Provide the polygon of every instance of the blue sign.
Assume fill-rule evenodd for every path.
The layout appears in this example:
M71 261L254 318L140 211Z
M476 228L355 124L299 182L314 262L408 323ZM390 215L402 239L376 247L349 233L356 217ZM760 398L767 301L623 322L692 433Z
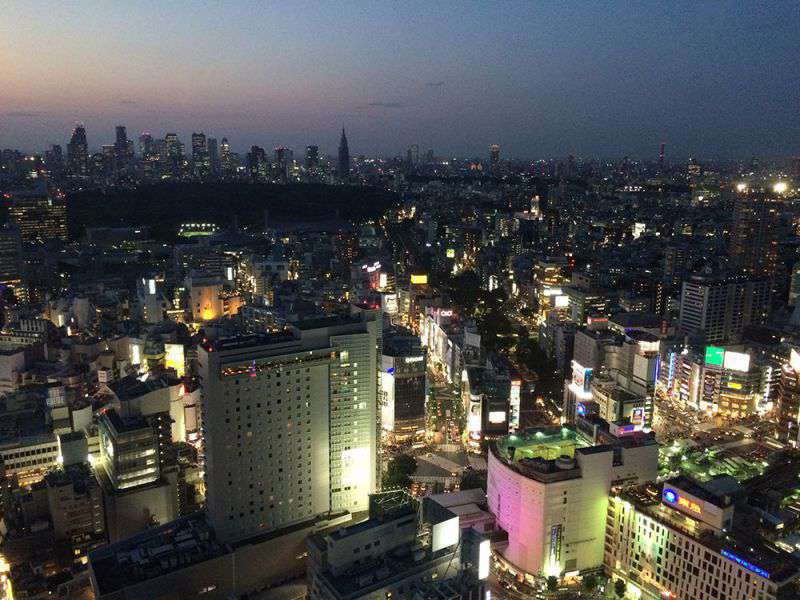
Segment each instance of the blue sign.
M722 548L721 553L724 557L735 562L741 566L764 578L769 579L769 573L763 569Z
M663 498L668 502L672 504L676 503L678 498L678 494L673 490L669 489L665 489L663 493Z
M587 414L587 410L585 405L582 403L577 403L577 407L576 410L577 414L583 416Z
M395 368L393 367L389 368L387 370L388 375L389 374L394 374L395 370Z

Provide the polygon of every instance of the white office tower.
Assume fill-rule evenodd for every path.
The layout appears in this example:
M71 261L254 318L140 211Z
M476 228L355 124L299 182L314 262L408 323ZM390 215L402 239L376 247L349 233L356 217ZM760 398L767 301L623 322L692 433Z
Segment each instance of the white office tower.
M224 339L202 345L199 352L206 466L207 516L222 541L233 541L304 522L328 512L360 511L368 509L368 495L376 488L376 333L379 323L363 317L329 317L303 321L282 333Z

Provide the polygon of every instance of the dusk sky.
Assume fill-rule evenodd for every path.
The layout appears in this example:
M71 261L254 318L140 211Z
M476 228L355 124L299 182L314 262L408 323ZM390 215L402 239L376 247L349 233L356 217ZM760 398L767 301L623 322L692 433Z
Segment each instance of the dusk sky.
M352 154L394 156L414 143L439 155L484 156L489 143L500 143L504 157L539 158L563 155L655 158L661 140L667 143L667 157L684 160L689 155L707 158L781 157L800 153L800 2L533 2L277 2L85 1L65 2L4 0L0 5L0 146L33 151L54 143L66 144L74 121L85 122L91 149L113 141L115 124L125 124L131 137L146 129L158 137L175 130L187 144L192 130L228 140L242 153L252 144L300 148L315 142L327 153L335 150L342 124L347 128Z

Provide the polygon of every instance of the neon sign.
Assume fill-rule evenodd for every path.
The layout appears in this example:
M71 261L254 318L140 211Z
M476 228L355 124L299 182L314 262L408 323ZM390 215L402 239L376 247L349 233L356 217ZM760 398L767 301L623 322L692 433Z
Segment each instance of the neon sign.
M751 571L764 578L769 579L770 575L767 571L749 562L722 548L721 554L725 557L735 562L744 568Z
M674 490L669 488L665 488L662 494L662 499L669 504L689 511L698 514L702 514L702 507L696 502L682 496Z
M584 416L587 414L587 410L586 406L582 403L577 403L577 406L576 411L578 415Z

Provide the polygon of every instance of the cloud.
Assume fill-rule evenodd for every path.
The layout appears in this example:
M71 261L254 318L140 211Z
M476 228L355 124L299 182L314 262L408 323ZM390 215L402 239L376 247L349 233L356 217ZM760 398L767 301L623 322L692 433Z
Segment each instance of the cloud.
M436 81L432 82L428 82L426 85L429 87L440 87L444 86L445 82L443 81Z
M8 111L2 114L8 117L19 118L34 118L42 116L43 113L36 111Z
M123 98L118 100L118 104L125 105L137 105L138 103L136 100Z
M402 102L388 101L378 101L376 102L372 102L368 103L368 107L385 108L401 108L405 106Z

